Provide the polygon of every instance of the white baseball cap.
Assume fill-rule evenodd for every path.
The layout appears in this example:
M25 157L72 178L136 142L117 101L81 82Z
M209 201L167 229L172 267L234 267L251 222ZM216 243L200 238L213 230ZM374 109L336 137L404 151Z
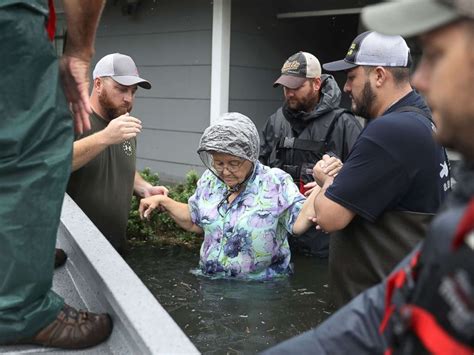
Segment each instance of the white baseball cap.
M344 59L324 64L323 68L328 71L344 71L359 66L404 67L411 67L411 59L410 50L404 39L400 36L390 36L371 31L367 31L357 36L352 43Z

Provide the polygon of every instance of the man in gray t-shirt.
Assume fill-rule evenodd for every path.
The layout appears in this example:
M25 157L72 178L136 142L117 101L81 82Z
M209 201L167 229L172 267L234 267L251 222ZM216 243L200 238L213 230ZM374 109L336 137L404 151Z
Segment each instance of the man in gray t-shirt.
M77 137L74 143L72 173L68 185L67 192L117 250L122 252L126 242L126 229L132 194L142 197L158 194L167 194L167 189L162 186L153 186L144 180L136 171L136 138L142 127L139 119L130 115L138 86L145 89L150 89L152 84L139 76L137 68L131 57L118 53L105 55L97 64L93 72L94 83L91 98L91 105L94 112L90 117L92 130Z

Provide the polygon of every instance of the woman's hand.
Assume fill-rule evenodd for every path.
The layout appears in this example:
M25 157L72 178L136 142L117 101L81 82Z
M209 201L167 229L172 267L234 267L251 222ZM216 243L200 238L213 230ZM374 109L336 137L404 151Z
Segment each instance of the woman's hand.
M151 214L155 209L160 208L160 210L164 210L163 201L168 197L164 195L154 195L149 197L141 199L139 209L139 211L141 219L148 219Z

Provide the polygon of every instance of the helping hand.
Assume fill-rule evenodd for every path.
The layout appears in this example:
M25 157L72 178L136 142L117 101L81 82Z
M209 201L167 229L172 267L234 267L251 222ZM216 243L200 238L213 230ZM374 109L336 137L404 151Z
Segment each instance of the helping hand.
M336 157L332 157L328 155L324 155L322 159L323 160L325 164L324 173L328 175L329 176L333 176L333 177L337 176L337 175L342 168L343 164L341 160L340 159Z
M89 117L92 112L89 99L89 74L90 60L80 58L68 55L63 55L60 60L59 67L60 75L65 95L74 116L75 126L75 130L78 134L82 134L84 130L90 130L91 127Z
M313 216L314 217L308 217L309 221L310 221L315 225L315 229L320 231L326 234L328 234L328 232L327 232L321 228L322 227L318 224L317 219L317 217Z
M313 169L313 176L318 185L322 187L329 176L333 178L337 176L339 172L342 168L343 164L341 160L335 157L331 157L328 155L324 155L322 159L316 163Z
M147 188L143 191L145 199L147 197L149 197L155 195L163 195L168 196L169 190L164 186L151 186Z

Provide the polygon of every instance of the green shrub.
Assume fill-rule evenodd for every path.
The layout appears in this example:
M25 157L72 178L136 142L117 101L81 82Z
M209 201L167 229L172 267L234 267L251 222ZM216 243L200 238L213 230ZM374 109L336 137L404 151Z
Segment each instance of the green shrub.
M127 229L127 236L129 240L146 240L159 239L163 235L172 239L176 242L176 239L180 240L185 243L191 243L195 244L197 238L201 239L193 233L187 232L180 228L167 213L153 213L148 221L141 221L138 210L139 204L139 199L134 196L132 202ZM166 186L169 190L169 196L173 199L177 201L186 203L191 195L195 192L198 176L196 172L190 171L187 175L184 183L170 186ZM159 177L157 173L152 173L150 169L146 167L140 174L144 179L153 185L159 185Z

